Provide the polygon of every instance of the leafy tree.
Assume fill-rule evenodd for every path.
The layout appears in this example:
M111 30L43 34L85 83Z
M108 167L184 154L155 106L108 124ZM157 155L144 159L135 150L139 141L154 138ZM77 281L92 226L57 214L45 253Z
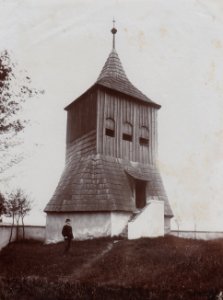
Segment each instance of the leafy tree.
M9 242L10 242L12 238L13 229L15 226L15 222L16 224L16 238L18 241L18 230L19 222L21 219L23 231L23 239L25 238L24 221L24 217L30 212L31 208L31 202L28 198L28 197L21 189L17 189L16 191L10 193L7 200L6 201L6 216L12 218L12 222L10 235Z
M22 154L18 155L11 155L9 149L23 142L18 138L18 133L22 132L27 124L28 120L23 119L21 115L22 110L25 102L34 96L43 92L36 89L31 86L31 79L27 75L25 71L18 71L18 67L12 60L7 50L0 52L0 174L4 171L9 167L18 162L23 158Z

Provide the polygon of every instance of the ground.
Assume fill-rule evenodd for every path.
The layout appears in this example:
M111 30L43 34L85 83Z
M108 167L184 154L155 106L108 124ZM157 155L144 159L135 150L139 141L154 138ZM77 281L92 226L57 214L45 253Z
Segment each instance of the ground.
M13 243L2 250L0 254L0 299L7 300L17 299L21 300L36 299L52 300L91 299L194 299L221 299L221 291L223 291L223 240L207 241L184 239L169 236L163 238L130 240L100 239L85 241L74 241L69 255L63 256L63 243L51 245L44 245L39 242L30 241Z

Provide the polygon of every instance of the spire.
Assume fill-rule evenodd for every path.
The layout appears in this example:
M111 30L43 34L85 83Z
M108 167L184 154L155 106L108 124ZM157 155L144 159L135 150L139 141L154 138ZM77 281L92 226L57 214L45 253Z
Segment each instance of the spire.
M99 80L106 77L112 78L121 79L125 81L128 81L127 77L124 70L118 55L115 49L113 48L102 70L98 79Z
M117 29L115 27L115 21L113 18L113 27L111 31L113 35L113 45L112 50L107 59L98 78L97 79L96 83L100 85L114 90L133 97L143 101L148 102L152 104L158 108L161 106L157 104L152 101L140 91L131 83L127 77L115 48L115 34L117 33Z
M113 17L113 29L112 27L111 31L113 35L113 47L111 48L115 49L115 34L117 33L117 29L115 27L115 20Z

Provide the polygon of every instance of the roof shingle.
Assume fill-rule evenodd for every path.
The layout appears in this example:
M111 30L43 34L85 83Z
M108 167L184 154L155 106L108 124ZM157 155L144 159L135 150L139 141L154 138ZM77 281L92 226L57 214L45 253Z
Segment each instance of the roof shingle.
M66 166L56 190L52 198L45 209L46 212L87 211L134 211L135 207L135 203L132 194L132 190L127 173L131 176L136 177L149 182L149 193L151 197L157 197L159 200L164 201L165 213L166 216L173 216L172 211L169 204L158 169L155 166L139 164L134 168L129 161L125 161L117 158L97 154L83 157L76 157L71 163Z
M158 108L160 108L160 105L155 103L134 86L129 80L126 75L121 62L117 53L115 49L112 49L112 50L96 82L96 83L100 85L111 89L128 95L135 98L154 105Z

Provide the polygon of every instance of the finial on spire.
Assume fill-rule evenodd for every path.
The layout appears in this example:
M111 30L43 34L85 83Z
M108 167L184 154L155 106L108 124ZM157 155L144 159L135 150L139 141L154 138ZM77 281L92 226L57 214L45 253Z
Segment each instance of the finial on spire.
M117 33L117 29L115 27L115 20L113 17L113 27L111 31L113 35L113 49L115 49L115 34Z

